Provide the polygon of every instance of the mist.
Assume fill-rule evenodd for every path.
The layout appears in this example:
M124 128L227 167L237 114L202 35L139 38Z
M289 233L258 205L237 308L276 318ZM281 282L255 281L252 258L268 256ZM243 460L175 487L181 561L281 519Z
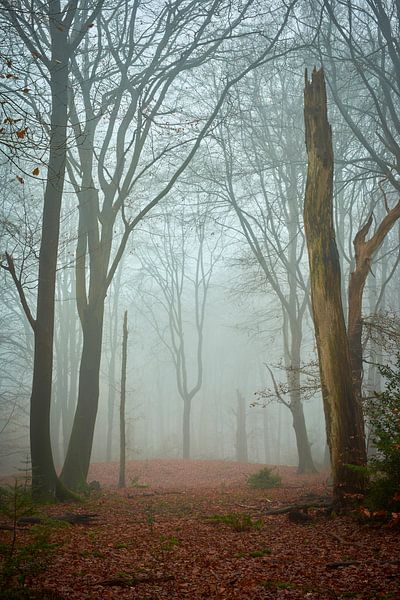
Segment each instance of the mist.
M267 3L263 2L107 2L49 3L51 12L32 11L23 0L12 5L0 2L2 51L0 159L1 209L0 455L2 476L32 467L47 492L56 493L58 476L68 489L86 484L89 464L120 460L120 407L123 314L128 314L125 426L127 460L176 459L220 460L294 466L303 474L329 467L329 452L310 289L310 273L303 213L308 163L303 115L304 72L310 77L314 65L322 65L327 84L327 109L333 137L333 219L340 271L342 313L348 332L351 367L357 400L383 389L379 365L392 364L398 348L399 175L398 68L398 50L390 39L378 44L388 10L380 1L362 11L357 3L349 9L358 26L351 28L345 7L328 2ZM351 276L363 279L354 298L348 293ZM353 324L351 311L357 294L362 300ZM399 26L388 16L393 32Z

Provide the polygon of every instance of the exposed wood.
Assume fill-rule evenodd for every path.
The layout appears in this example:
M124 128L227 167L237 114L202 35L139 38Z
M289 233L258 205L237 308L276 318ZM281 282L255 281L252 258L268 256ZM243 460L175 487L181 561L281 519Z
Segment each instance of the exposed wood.
M304 95L304 109L308 166L304 211L304 220L309 259L311 288L312 309L319 363L328 442L331 457L334 499L337 504L343 506L349 495L362 492L365 486L365 479L361 471L352 469L349 465L365 466L366 456L361 407L358 403L353 388L349 348L342 307L340 266L333 223L333 164L332 132L327 116L327 101L323 70L313 70L311 83L306 75Z

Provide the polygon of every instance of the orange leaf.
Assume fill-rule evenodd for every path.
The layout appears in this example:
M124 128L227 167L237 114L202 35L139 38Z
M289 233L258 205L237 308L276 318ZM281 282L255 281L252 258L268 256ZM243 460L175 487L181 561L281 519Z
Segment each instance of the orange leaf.
M23 129L22 129L16 132L17 137L20 139L24 138L26 134L27 130L27 128Z

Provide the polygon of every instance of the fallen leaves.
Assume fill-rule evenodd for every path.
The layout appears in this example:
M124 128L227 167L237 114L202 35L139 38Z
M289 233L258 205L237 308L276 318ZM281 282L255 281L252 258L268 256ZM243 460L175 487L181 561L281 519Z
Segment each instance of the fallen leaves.
M54 592L57 598L76 600L83 598L104 599L198 600L205 599L232 600L259 600L283 598L320 600L337 598L393 599L399 597L398 563L393 559L399 548L398 532L387 528L373 529L349 517L327 518L321 510L311 511L312 521L305 523L291 523L285 513L266 516L268 510L309 501L311 491L318 498L327 494L324 475L298 476L293 468L280 468L284 487L263 491L246 487L246 477L259 469L260 465L218 461L131 461L126 468L134 486L121 490L107 486L115 485L118 475L117 463L92 465L90 477L103 485L103 491L80 507L71 507L71 512L85 514L97 513L97 521L89 527L79 523L53 532L62 544L53 554L46 571L32 576L28 585L39 594ZM60 506L45 508L49 516L60 514ZM11 532L1 532L2 539ZM138 481L149 487L137 486Z

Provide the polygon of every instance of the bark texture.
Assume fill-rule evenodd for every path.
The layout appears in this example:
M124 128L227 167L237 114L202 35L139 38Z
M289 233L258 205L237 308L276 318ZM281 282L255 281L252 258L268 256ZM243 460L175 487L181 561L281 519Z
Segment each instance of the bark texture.
M352 469L349 465L364 465L366 461L365 443L363 431L362 414L353 387L349 349L342 306L340 268L333 224L333 163L332 132L327 116L326 90L323 70L313 70L311 83L306 75L304 95L304 109L308 166L304 211L304 221L309 258L312 308L319 362L328 441L330 449L335 501L339 504L346 502L346 494L362 492L365 485L364 476L357 470Z
M30 440L32 471L32 489L35 499L56 498L58 481L54 466L50 437L50 414L53 362L54 308L56 277L56 271L59 237L60 215L64 180L66 157L67 94L68 88L68 47L66 30L57 27L60 10L58 2L51 2L49 16L52 54L51 58L50 75L51 101L52 108L50 128L50 146L47 181L44 198L38 281L37 313L34 331L35 345L32 390L30 404Z

